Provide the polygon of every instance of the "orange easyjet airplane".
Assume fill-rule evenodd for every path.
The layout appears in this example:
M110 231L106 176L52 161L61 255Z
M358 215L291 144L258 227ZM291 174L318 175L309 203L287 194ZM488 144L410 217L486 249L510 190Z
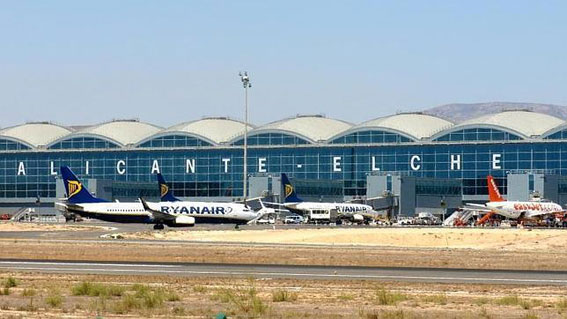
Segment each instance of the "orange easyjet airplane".
M553 202L540 200L526 201L508 201L503 198L500 193L493 177L489 175L487 178L489 194L489 201L483 205L477 204L467 204L467 206L472 206L471 209L482 208L510 219L516 219L533 218L551 214L564 212L563 208L558 204Z

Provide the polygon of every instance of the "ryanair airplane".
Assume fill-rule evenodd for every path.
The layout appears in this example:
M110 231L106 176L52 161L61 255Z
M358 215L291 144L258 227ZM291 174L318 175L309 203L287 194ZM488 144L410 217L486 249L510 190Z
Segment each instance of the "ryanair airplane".
M143 223L154 224L154 229L163 229L165 225L172 227L189 227L194 226L196 222L203 223L228 223L245 224L257 218L258 214L245 205L237 203L193 202L181 201L174 197L160 175L158 177L162 198L159 203L147 203L143 198L138 202L113 202L94 197L67 166L61 166L61 172L67 194L67 201L55 203L56 208L65 213L72 213L82 216L107 221L126 223Z
M367 219L371 219L375 218L377 214L370 205L351 203L335 203L309 202L303 201L296 193L294 187L289 180L286 174L282 173L281 179L284 191L284 201L283 206L292 212L304 215L308 214L311 211L330 210L335 209L339 216L357 222L361 222Z

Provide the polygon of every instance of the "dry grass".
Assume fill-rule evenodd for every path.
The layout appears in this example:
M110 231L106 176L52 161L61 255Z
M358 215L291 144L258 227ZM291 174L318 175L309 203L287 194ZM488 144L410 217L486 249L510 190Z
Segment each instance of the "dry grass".
M545 287L449 284L405 283L382 283L377 288L375 282L365 281L271 279L258 280L231 278L181 278L162 276L135 276L28 274L11 273L0 277L2 281L11 275L19 284L11 289L13 293L0 299L0 318L57 318L63 315L76 318L94 317L98 314L104 318L136 317L171 318L177 317L210 318L220 312L225 312L231 318L333 318L338 319L357 318L561 318L567 304L562 287Z

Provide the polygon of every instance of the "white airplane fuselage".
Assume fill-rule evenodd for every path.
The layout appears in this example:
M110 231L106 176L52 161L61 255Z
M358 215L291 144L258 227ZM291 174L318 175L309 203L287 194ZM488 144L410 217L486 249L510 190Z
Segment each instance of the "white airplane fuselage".
M293 210L301 211L305 212L315 210L327 210L336 209L338 213L345 215L360 213L368 212L373 210L371 206L363 204L337 203L308 202L287 202L289 203L284 203L284 207Z
M174 202L167 202L147 203L151 209L177 216L195 217L196 222L213 223L245 223L255 218L258 214L243 204L237 203L203 202L197 202L178 201ZM78 214L82 216L95 218L103 220L119 222L135 222L148 223L152 222L151 214L145 210L140 202L110 202L74 204L66 202L59 202L56 205L59 210Z
M497 201L495 202L487 202L485 206L498 214L511 219L517 219L521 217L529 218L563 211L563 208L558 204L551 202L529 201Z

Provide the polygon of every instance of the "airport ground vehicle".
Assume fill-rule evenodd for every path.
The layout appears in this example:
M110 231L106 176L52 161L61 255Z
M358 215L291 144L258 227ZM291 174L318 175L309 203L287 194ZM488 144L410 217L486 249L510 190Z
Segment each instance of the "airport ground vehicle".
M284 220L284 224L299 224L304 222L304 218L302 216L296 215L288 215Z

